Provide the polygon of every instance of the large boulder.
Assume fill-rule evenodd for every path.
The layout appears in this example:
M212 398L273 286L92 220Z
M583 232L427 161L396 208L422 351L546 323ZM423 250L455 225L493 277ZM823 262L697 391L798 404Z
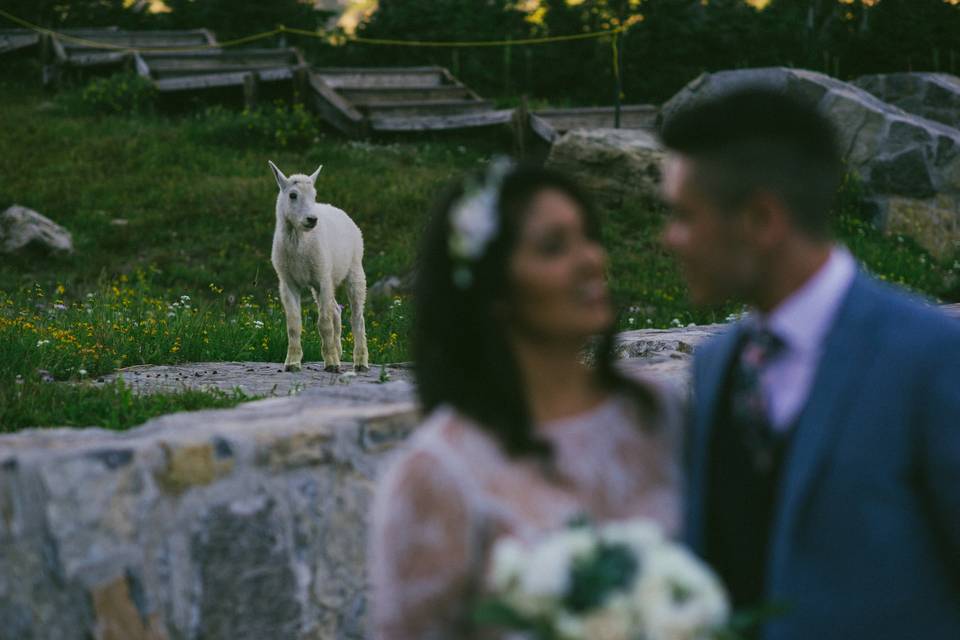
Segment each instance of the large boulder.
M906 72L900 73L867 75L856 79L852 84L867 91L881 100L914 114L960 129L960 78L949 74L936 73Z
M604 208L620 208L625 200L656 195L661 175L661 165L664 153L662 147L653 134L645 130L629 129L578 129L567 132L554 143L546 162L547 167L575 176L587 192Z
M12 253L17 252L29 246L36 246L50 253L73 253L72 237L69 231L51 220L35 211L19 205L13 205L0 215L0 253Z
M909 234L938 258L947 258L960 248L960 131L893 106L857 87L815 72L785 68L760 68L704 74L694 80L663 106L660 119L661 123L687 105L749 85L764 85L812 101L833 119L840 136L841 145L848 168L859 176L876 211L878 223L888 231Z

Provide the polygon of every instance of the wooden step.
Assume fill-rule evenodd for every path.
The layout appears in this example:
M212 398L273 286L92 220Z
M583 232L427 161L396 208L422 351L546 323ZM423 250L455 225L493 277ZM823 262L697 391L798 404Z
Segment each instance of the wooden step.
M511 108L506 110L486 111L475 113L466 113L438 116L400 117L373 117L370 121L371 130L382 132L402 132L447 130L501 125L511 122L514 112Z
M153 62L148 64L150 75L156 78L181 77L186 76L249 71L260 71L286 65L279 64L275 61L263 61L257 62L247 61L227 62L219 60L210 60L200 64L183 65L177 62L169 62L161 63Z
M492 110L492 102L483 100L427 100L425 101L405 101L389 103L380 103L362 107L361 111L367 113L371 118L382 117L408 117L435 116L483 112Z
M171 92L243 85L248 72L231 72L223 73L189 76L172 77L156 80L155 85L159 91L166 93ZM290 81L294 76L294 66L267 69L258 71L260 82Z
M0 53L13 51L24 48L33 46L39 43L39 35L32 31L24 29L18 29L16 30L4 30L0 31Z
M615 121L614 107L588 107L582 108L536 110L535 115L548 123L559 132L564 132L572 129L585 128L613 128ZM654 127L658 111L657 107L650 105L623 105L621 109L621 116L620 127L630 129L646 129Z
M395 87L414 88L434 87L449 84L442 68L434 67L401 67L399 68L323 68L315 70L330 87L336 90L347 88L390 88Z
M412 101L466 99L473 97L471 91L466 87L458 85L443 85L434 87L374 87L342 88L338 92L342 97L355 106L361 106Z

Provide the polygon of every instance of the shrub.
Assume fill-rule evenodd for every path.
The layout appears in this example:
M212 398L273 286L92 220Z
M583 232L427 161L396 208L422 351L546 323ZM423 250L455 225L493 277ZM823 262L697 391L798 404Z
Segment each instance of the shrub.
M213 143L237 145L275 145L281 147L287 147L294 144L314 142L321 134L317 119L299 103L291 106L279 101L268 106L244 109L240 111L231 110L219 105L209 107L200 114L193 123L194 133L201 139Z
M124 73L94 80L81 90L78 96L74 96L74 106L85 112L98 115L144 113L152 111L157 93L153 84L147 79L133 73Z

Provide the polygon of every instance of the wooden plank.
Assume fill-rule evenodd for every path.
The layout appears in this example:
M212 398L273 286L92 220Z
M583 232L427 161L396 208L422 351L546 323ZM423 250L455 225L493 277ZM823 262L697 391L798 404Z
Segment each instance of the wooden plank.
M344 74L349 75L367 73L401 73L399 74L412 73L430 72L442 74L445 68L438 66L408 66L406 67L325 67L313 69L315 73L328 74Z
M487 101L461 100L439 100L435 101L384 103L362 107L372 117L406 117L437 116L451 114L459 114L483 112L488 112L492 110L492 103Z
M159 67L154 64L148 65L152 75L157 78L169 78L202 75L211 75L234 72L249 72L270 69L278 67L277 63L250 64L236 64L208 65L193 67L187 67L169 66Z
M186 90L194 90L211 88L243 85L246 72L233 72L229 73L170 78L157 80L155 84L158 90L162 92L170 92ZM272 82L293 79L293 67L283 67L260 71L259 75L262 82Z
M439 86L444 84L442 75L435 70L402 72L373 70L362 73L328 73L324 70L317 70L327 84L334 89L349 88L399 87L416 88Z
M542 140L547 143L552 145L559 135L550 123L533 113L528 113L528 120L531 130Z
M80 54L76 53L68 53L67 64L77 67L85 67L109 65L122 63L130 54L123 51L113 51L109 52L85 53Z
M134 54L135 68L139 76L149 79L151 78L150 70L140 54Z
M556 130L560 132L581 128L610 128L614 127L615 115L613 107L591 107L589 108L561 109L549 109L536 111L535 115L548 123ZM633 105L621 107L621 128L633 129L644 128L652 128L655 124L657 108L651 105Z
M30 47L38 44L40 40L39 34L30 32L22 34L10 34L0 33L0 54L14 51Z
M389 102L472 98L471 92L466 87L453 85L445 85L434 87L378 87L342 88L338 92L344 99L357 106L372 105Z
M393 132L443 130L482 127L506 124L511 121L513 113L512 109L489 111L477 113L424 117L406 118L380 117L371 119L371 126L373 130L383 132Z
M318 74L310 73L309 83L312 90L314 109L318 111L325 121L335 128L348 135L358 135L363 131L364 119L361 113L353 107L324 82Z
M216 58L240 58L261 59L265 58L287 60L294 61L296 57L292 48L282 49L248 48L250 49L229 49L225 50L213 49L180 52L176 51L168 52L154 52L146 51L141 53L148 62L161 59L186 59L207 57Z

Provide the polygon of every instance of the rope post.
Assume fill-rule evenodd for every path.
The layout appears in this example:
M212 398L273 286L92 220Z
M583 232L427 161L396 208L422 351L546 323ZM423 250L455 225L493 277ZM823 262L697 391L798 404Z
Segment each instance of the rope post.
M305 104L309 89L310 80L308 67L304 66L299 66L294 69L294 103Z
M251 72L244 75L244 104L246 109L252 109L256 107L258 101L259 85L259 74L255 72Z
M503 86L504 95L509 95L511 92L511 77L512 55L512 47L508 43L503 49L503 75L504 79Z
M622 60L621 55L622 45L618 46L619 33L615 33L612 39L615 88L615 92L614 103L615 107L614 116L614 128L619 129L621 125L621 103L622 89L621 68Z
M514 111L511 124L513 129L514 151L515 157L519 160L523 160L527 154L526 144L527 130L529 126L529 110L526 94L522 95L520 104Z
M53 36L49 33L40 33L40 58L42 66L42 82L43 86L48 88L56 84L58 79L57 67L55 65L55 57L53 40Z

